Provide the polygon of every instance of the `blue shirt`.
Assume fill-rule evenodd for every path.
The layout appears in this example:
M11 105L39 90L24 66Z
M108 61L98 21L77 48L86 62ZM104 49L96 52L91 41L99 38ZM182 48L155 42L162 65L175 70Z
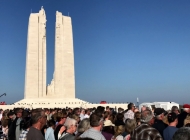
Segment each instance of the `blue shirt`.
M46 131L45 136L45 140L55 140L54 133L54 129L53 131L52 127L49 127Z
M174 133L179 129L173 126L168 126L168 127L164 129L163 134L163 136L164 140L172 140L172 138L174 134Z

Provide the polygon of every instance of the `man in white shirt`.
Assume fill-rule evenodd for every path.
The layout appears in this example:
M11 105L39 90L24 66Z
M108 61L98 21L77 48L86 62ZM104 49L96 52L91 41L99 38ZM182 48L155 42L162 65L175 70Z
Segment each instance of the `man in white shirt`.
M126 119L134 119L134 113L135 107L133 103L129 103L128 106L128 110L124 115L124 123Z
M91 117L90 116L90 110L88 109L85 110L85 114L83 118L83 119Z

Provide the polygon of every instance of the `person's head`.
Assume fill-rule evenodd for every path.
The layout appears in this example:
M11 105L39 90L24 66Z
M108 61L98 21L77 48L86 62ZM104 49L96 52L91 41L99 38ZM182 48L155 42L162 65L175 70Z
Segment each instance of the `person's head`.
M28 117L29 117L29 113L30 114L28 110L23 110L22 115L23 118Z
M122 120L123 122L124 115L122 113L118 113L117 116L117 120Z
M190 140L190 128L188 127L182 127L178 129L174 134L172 140Z
M85 109L81 109L81 113L79 113L84 115L85 113Z
M118 125L120 126L115 126L114 129L115 132L114 137L115 138L119 135L121 135L125 130L124 126L122 125Z
M32 112L31 117L32 123L33 125L37 125L38 130L39 129L42 129L45 124L46 124L47 118L43 109L34 109Z
M90 122L89 118L86 118L82 120L79 124L77 129L79 133L83 133L84 132L90 128Z
M77 121L77 125L79 123L80 119L80 117L78 115L74 114L73 114L69 117L75 119Z
M15 117L16 117L14 112L13 111L9 111L11 112L8 112L7 117L8 115L8 118L13 120Z
M127 133L128 134L129 134L135 129L136 125L136 121L133 119L127 119L125 122L125 130Z
M32 126L32 122L30 117L27 117L23 118L23 119L20 124L21 129L26 130Z
M67 117L66 121L65 121L64 125L66 128L67 132L69 132L70 134L74 134L72 133L76 132L77 126L77 121L75 119Z
M56 116L56 120L58 123L63 125L65 123L67 116L68 115L61 112L58 112Z
M90 115L90 111L91 110L87 109L85 110L85 114Z
M101 106L98 106L96 110L95 109L95 113L100 117L103 117L104 113L105 107Z
M163 120L164 118L164 116L165 110L161 108L156 108L154 111L154 115L157 120Z
M108 106L106 106L106 111L110 112L110 107Z
M183 106L183 110L188 113L190 113L190 105L188 104L184 104Z
M124 109L120 107L118 109L118 113L122 113Z
M23 109L19 108L17 109L16 109L15 113L16 111L16 117L21 118L22 117Z
M1 122L3 127L7 127L8 125L8 119L2 119Z
M105 120L109 119L110 115L110 112L109 111L105 111L104 114L104 118L103 116L104 120Z
M55 128L55 124L57 123L53 120L49 120L48 122L48 126L53 128L54 130Z
M90 119L90 123L91 127L98 128L96 129L100 131L102 129L103 123L103 118L102 118L95 113L93 113L92 115L91 113Z
M139 112L135 112L134 117L136 121L137 124L140 124L141 118L141 113Z
M73 114L77 115L78 117L80 114L80 108L76 107L78 108L74 108L73 110Z
M189 123L190 123L190 114L188 115L187 115L184 121L184 126Z
M141 113L141 122L143 123L147 123L151 125L153 117L154 117L152 111L148 109L147 109L142 112Z
M172 124L177 125L178 121L178 117L176 113L172 112L173 113L169 113L167 116L167 117L169 124Z
M134 111L135 109L135 107L133 103L129 103L128 106L128 110L130 110Z
M179 112L179 108L176 106L172 106L171 111L172 112L176 113L177 114L181 113Z
M141 108L141 112L144 112L142 111L146 110L146 106L142 106Z

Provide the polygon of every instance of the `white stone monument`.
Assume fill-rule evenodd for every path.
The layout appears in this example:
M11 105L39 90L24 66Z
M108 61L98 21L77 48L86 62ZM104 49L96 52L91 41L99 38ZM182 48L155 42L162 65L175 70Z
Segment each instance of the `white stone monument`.
M56 12L55 38L55 62L53 78L50 85L46 86L46 17L44 9L43 10L43 6L39 12L40 13L31 13L29 19L27 44L26 65L25 84L25 88L24 99L17 102L13 105L4 105L0 108L7 109L12 109L16 107L35 108L51 108L60 107L62 108L67 106L72 108L76 107L80 107L87 108L96 107L100 105L105 106L109 105L111 107L122 107L125 109L127 106L127 104L94 104L75 98L75 84L74 63L73 40L71 18L67 16L63 16L61 12Z
M63 16L62 13L57 11L56 14L55 36L55 63L53 79L50 85L48 85L47 90L47 96L57 98L55 97L61 98L59 97L66 98L75 98L75 86L74 67L74 61L73 46L73 42L72 27L71 18L67 16Z
M27 46L26 62L25 81L25 90L24 97L25 99L36 98L42 98L46 96L46 17L44 9L43 10L43 6L39 12L40 13L31 13L29 19L28 29Z

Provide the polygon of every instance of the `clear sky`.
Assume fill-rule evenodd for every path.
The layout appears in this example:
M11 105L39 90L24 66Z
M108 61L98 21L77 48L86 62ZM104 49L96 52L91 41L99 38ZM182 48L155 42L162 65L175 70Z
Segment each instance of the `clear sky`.
M38 12L43 5L46 13L47 23L47 85L52 80L54 68L55 16L56 9L65 15L69 15L72 19L74 46L75 68L76 97L91 102L99 102L103 100L110 102L136 102L136 98L139 97L140 102L167 101L172 101L180 103L190 103L190 22L190 0L184 0L183 1L175 0L169 1L165 0L104 0L0 0L0 94L7 93L7 96L0 97L0 101L5 101L8 103L12 103L24 98L24 88L27 40L28 20L31 12Z

